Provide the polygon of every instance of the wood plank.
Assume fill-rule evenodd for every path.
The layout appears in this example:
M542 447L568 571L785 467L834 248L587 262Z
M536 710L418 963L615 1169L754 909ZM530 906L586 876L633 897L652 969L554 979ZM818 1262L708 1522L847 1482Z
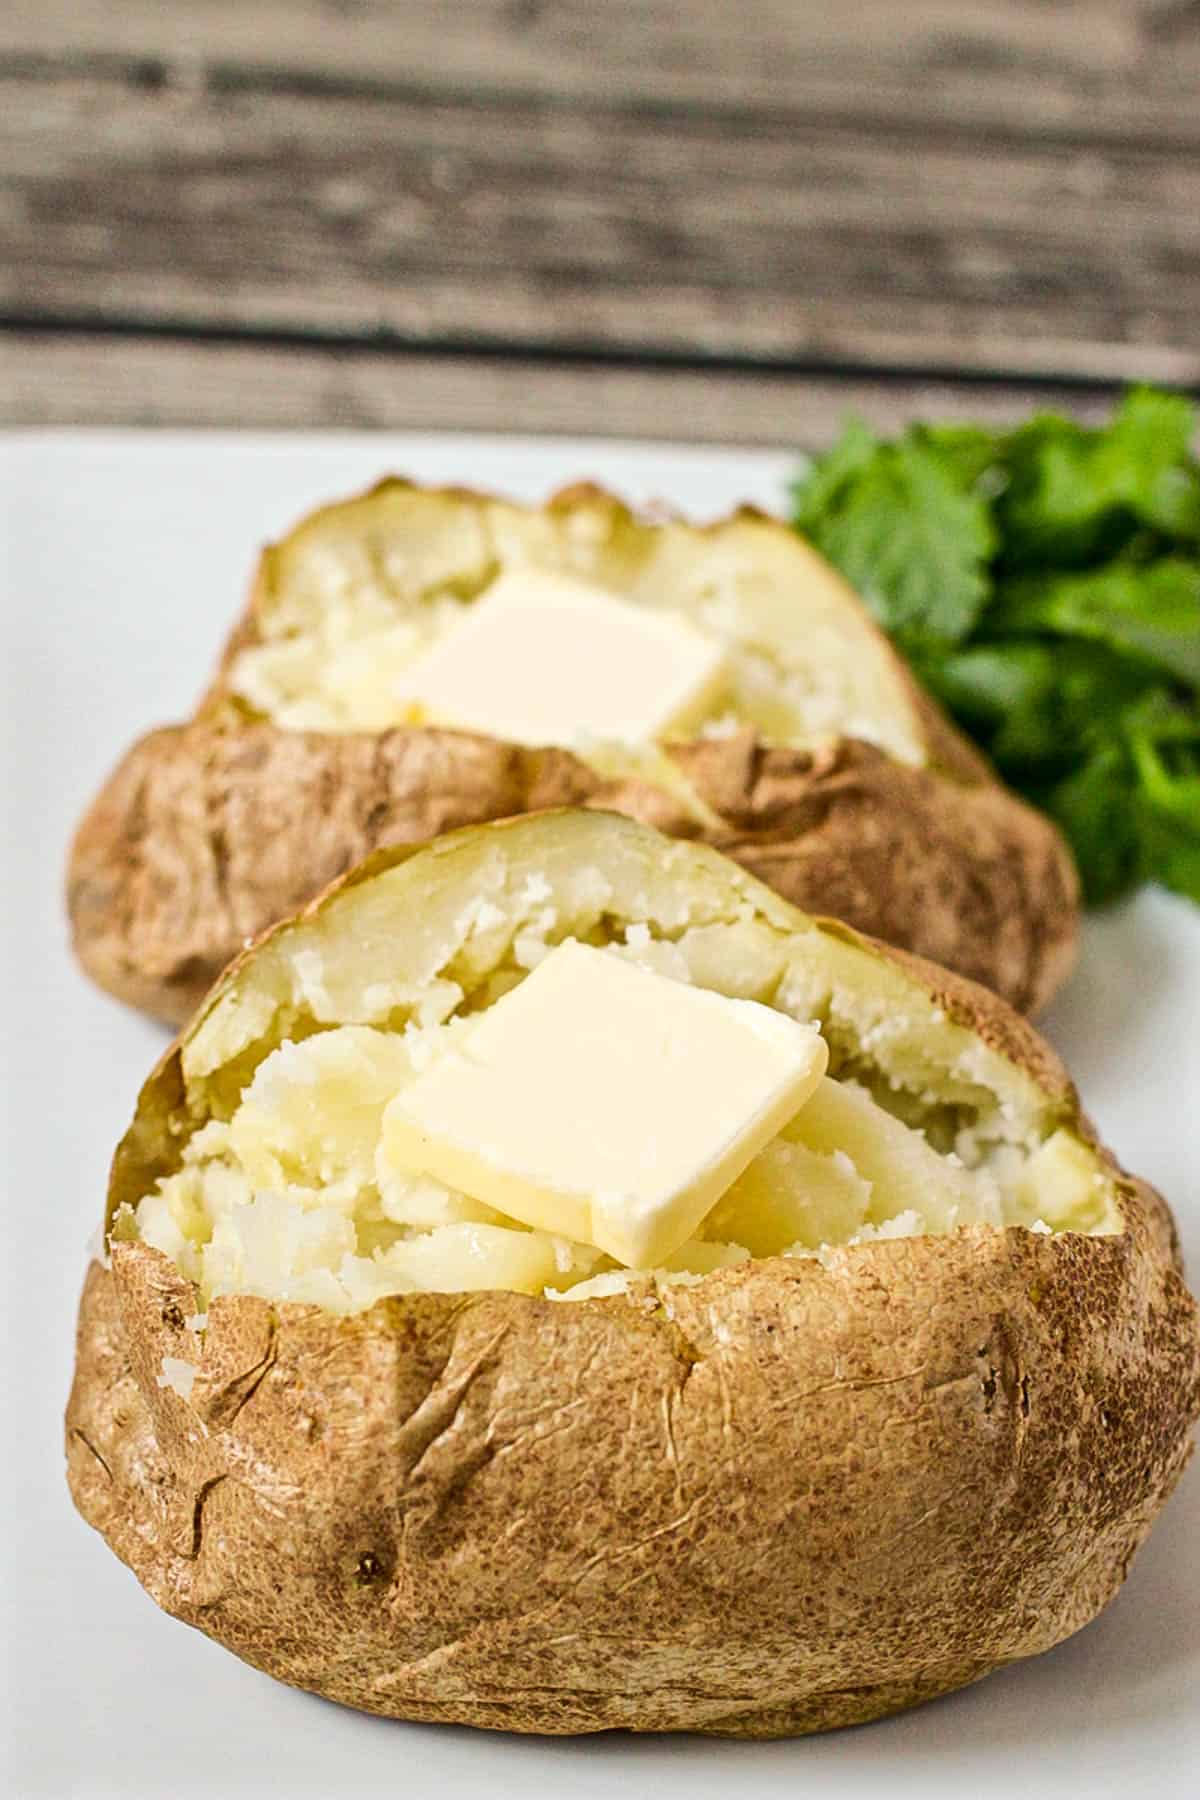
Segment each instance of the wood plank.
M808 6L788 0L494 0L405 0L397 6L337 0L191 0L177 7L147 0L9 0L0 13L0 54L26 57L95 56L165 64L170 78L196 81L204 71L250 69L318 79L400 83L468 95L472 91L782 108L794 114L958 123L967 131L996 127L1122 132L1196 133L1195 82L1200 69L1200 36L1189 0L939 0L859 0L845 7Z
M1200 159L1123 144L1072 154L1030 136L981 148L954 135L919 141L884 130L748 116L738 131L701 109L646 112L587 102L564 107L495 96L486 105L409 91L361 97L246 87L149 88L121 73L9 83L0 131L0 304L12 315L213 323L271 331L395 334L411 345L459 340L832 363L840 361L1195 381L1200 375L1194 299L1200 287Z
M677 439L719 443L819 447L832 440L848 412L857 412L888 432L920 416L1010 422L1049 405L1092 421L1107 415L1109 403L1103 395L927 381L894 381L557 365L495 359L398 356L362 351L187 343L183 341L14 334L0 336L0 424L22 426L78 425L485 430Z

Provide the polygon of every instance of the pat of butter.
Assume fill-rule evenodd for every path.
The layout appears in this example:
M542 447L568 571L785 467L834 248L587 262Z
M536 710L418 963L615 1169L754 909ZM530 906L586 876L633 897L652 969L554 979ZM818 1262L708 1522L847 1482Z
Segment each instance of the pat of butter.
M722 647L681 617L630 603L573 576L530 568L505 571L468 610L465 618L404 673L400 694L423 720L480 731L509 741L533 745L577 745L590 739L640 744L686 728L719 702L726 663Z
M628 1267L655 1267L691 1236L719 1197L812 1094L827 1064L827 1048L817 1031L765 1006L694 988L574 941L557 946L520 985L497 1001L463 1039L388 1103L379 1153L380 1173L426 1174L528 1225L597 1246Z

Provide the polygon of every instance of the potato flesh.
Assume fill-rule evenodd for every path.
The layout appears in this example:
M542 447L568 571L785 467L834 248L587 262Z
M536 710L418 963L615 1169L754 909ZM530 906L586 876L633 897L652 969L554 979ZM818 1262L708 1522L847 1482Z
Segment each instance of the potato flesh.
M400 1087L415 1074L411 1049L402 1036L353 1025L297 1043L284 1043L257 1071L230 1126L231 1150L256 1189L274 1189L293 1183L326 1187L348 1180L360 1187L373 1179L383 1111Z
M679 524L643 525L606 501L581 502L570 514L553 514L419 490L397 489L334 508L303 525L274 553L256 618L261 641L237 654L227 677L230 689L258 713L291 730L381 731L404 721L408 704L402 695L406 671L462 621L463 610L499 576L527 569L586 580L635 605L678 613L724 653L730 679L693 729L720 734L751 725L769 742L802 747L837 734L866 737L906 762L924 761L921 730L895 667L842 580L801 540L761 521L739 518L708 534Z
M1015 1222L1047 1225L1052 1230L1102 1231L1108 1227L1111 1204L1110 1187L1087 1148L1069 1132L1060 1130L1052 1135L1029 1159L1021 1174L1010 1209Z
M199 1283L202 1304L225 1292L248 1292L351 1312L390 1293L506 1288L528 1293L613 1292L630 1277L594 1247L531 1229L428 1177L403 1178L381 1156L385 1106L456 1034L445 1024L398 1033L347 1025L278 1048L259 1066L229 1124L213 1124L190 1142L183 1166L137 1209L138 1232ZM754 1256L807 1254L874 1235L898 1219L909 1229L942 1232L972 1221L1003 1222L1003 1198L986 1170L970 1171L934 1151L922 1135L885 1111L863 1088L825 1078L812 1098L718 1201L694 1237L651 1273L658 1280L694 1279ZM1053 1139L1037 1155L1050 1156L1066 1198L1057 1224L1067 1219L1088 1158ZM1031 1187L1026 1177L1011 1202L1028 1213Z
M292 925L257 951L184 1041L181 1069L196 1130L184 1146L181 1168L115 1221L117 1235L140 1235L172 1258L207 1297L242 1290L353 1311L383 1294L430 1286L466 1292L488 1262L488 1285L583 1297L627 1287L631 1276L591 1247L525 1230L471 1197L378 1168L375 1155L384 1105L406 1080L568 936L681 980L817 1021L830 1046L833 1076L720 1198L693 1238L652 1275L656 1281L691 1280L750 1256L822 1254L825 1247L976 1223L1104 1232L1122 1228L1112 1186L1088 1149L1062 1130L1032 1078L939 1010L902 972L853 942L807 924L782 901L704 847L662 839L629 821L580 813L549 816L450 839L335 896L317 918ZM588 851L603 833L603 866Z
M713 1238L740 1241L755 1258L786 1253L798 1247L808 1248L849 1241L867 1223L872 1190L846 1150L829 1156L810 1150L790 1132L783 1132L756 1159L716 1205L702 1229Z
M859 1179L871 1190L864 1224L879 1225L899 1213L915 1211L925 1219L929 1230L943 1232L981 1219L1000 1224L1000 1200L981 1171L969 1171L952 1159L933 1150L923 1136L884 1110L863 1088L854 1083L824 1080L788 1130L809 1151L828 1158L849 1154Z

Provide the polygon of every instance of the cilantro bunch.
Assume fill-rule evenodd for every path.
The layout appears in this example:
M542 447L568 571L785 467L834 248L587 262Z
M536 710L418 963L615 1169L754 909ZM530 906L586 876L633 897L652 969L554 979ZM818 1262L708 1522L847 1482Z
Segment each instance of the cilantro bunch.
M794 524L846 575L933 693L992 759L1008 783L1056 819L1073 847L1089 902L1109 901L1145 880L1158 880L1200 903L1200 468L1191 450L1197 419L1185 397L1142 388L1127 394L1107 428L1093 430L1049 413L1004 433L971 426L918 425L888 441L852 420L833 450L811 462L792 488Z

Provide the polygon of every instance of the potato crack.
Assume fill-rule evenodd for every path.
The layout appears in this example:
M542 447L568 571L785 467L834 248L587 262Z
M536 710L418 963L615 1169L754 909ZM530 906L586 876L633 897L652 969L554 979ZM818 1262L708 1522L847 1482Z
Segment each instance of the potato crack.
M469 1392L508 1334L510 1328L506 1325L498 1329L481 1348L464 1369L443 1386L446 1370L442 1371L433 1390L406 1420L398 1435L397 1446L408 1462L409 1479L421 1474L422 1466L436 1446L453 1428Z
M111 1484L114 1480L113 1471L105 1458L95 1445L79 1427L72 1427L71 1436L82 1444L104 1471L106 1477Z
M213 1490L229 1477L227 1472L222 1472L203 1481L194 1496L192 1512L190 1549L184 1553L188 1560L196 1560L200 1554L203 1532L203 1518L206 1504Z
M270 1322L267 1349L257 1363L222 1386L204 1409L209 1423L219 1429L227 1429L232 1426L246 1406L254 1396L278 1360L277 1339L279 1326L273 1316Z

